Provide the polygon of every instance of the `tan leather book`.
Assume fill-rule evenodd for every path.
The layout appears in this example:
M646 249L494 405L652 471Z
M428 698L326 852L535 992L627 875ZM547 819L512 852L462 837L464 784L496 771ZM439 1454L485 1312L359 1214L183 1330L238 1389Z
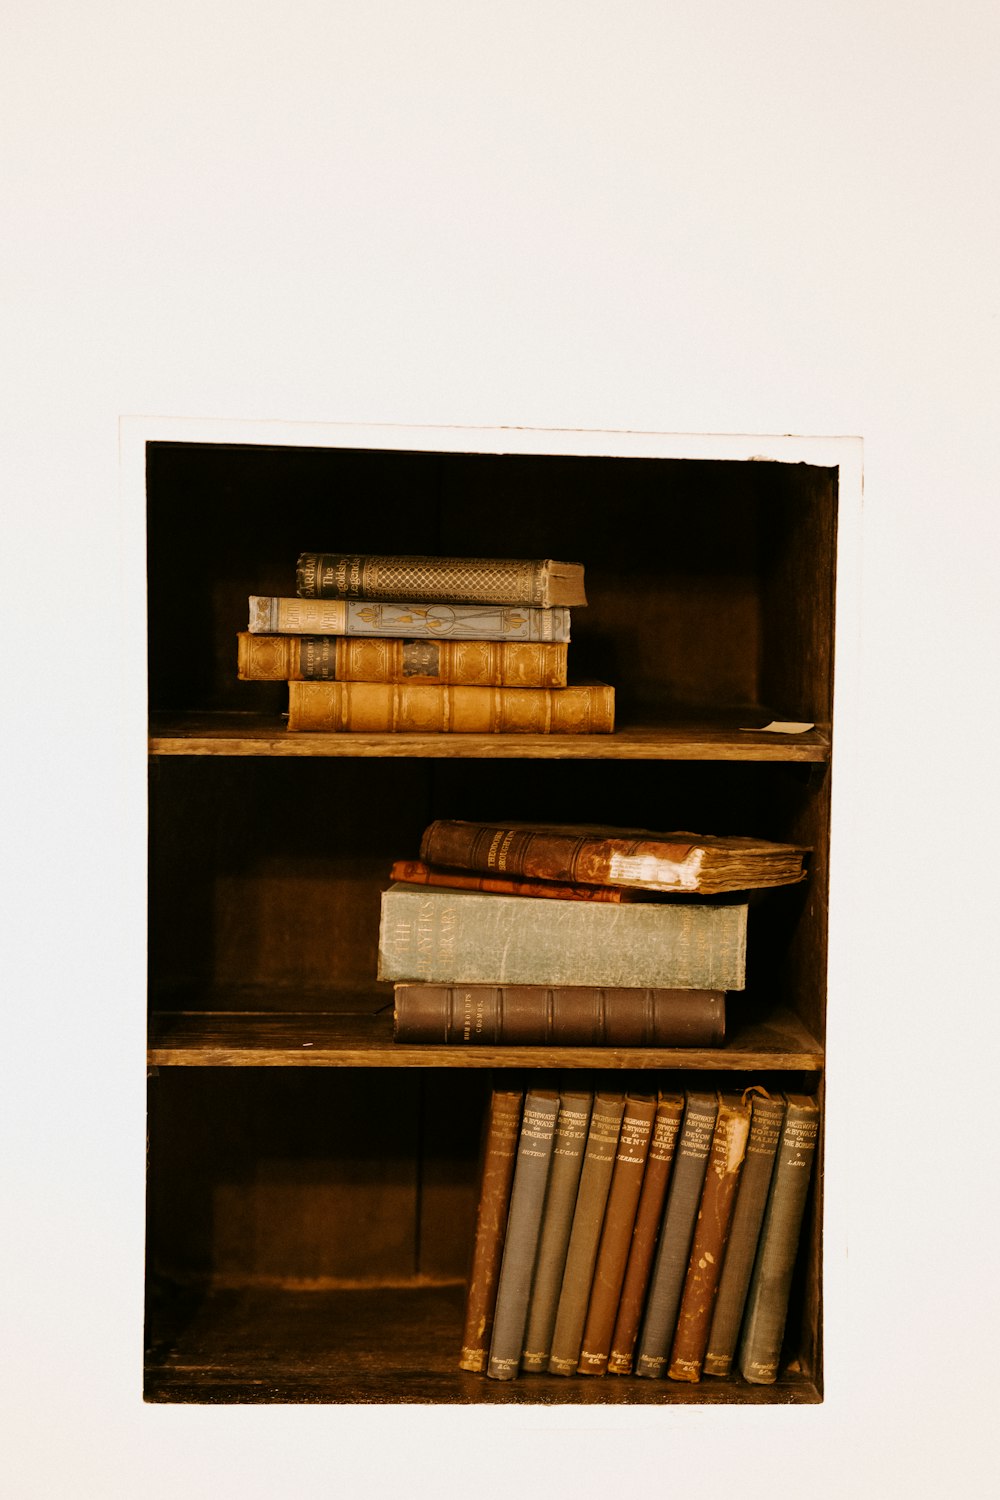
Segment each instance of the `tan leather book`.
M642 893L611 887L589 886L501 876L493 876L447 869L430 865L421 860L397 860L391 866L390 877L393 881L455 889L467 889L514 895L539 897L544 899L583 900L617 904L643 898Z
M249 681L287 680L397 682L522 687L562 687L566 686L568 649L565 644L513 641L418 640L317 635L256 634L248 631L238 633L238 679Z
M521 1090L494 1090L491 1095L483 1147L478 1205L464 1316L460 1368L481 1373L486 1367L492 1332L499 1274L504 1246L510 1196L519 1135L523 1098Z
M359 637L487 640L567 643L570 639L570 611L565 608L537 608L529 606L397 603L376 601L305 599L295 597L249 596L248 632L255 634L329 635Z
M612 733L614 726L614 688L597 682L560 688L528 688L468 686L434 686L405 683L331 682L289 682L289 732L338 732L560 734Z
M549 559L463 558L436 556L373 555L346 555L304 551L298 558L296 570L296 592L302 598L463 603L467 604L496 603L545 607L586 605L583 565Z

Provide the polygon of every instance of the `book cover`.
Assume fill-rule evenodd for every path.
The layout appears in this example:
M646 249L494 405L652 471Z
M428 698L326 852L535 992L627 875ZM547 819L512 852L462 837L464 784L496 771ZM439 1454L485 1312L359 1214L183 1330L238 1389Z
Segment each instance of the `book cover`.
M531 896L546 899L586 900L617 904L626 901L644 899L642 893L622 888L579 885L518 878L506 876L493 876L432 866L421 860L396 860L391 867L390 878L394 881L456 889L470 889L505 894Z
M547 1368L550 1374L570 1375L576 1372L585 1320L625 1103L624 1094L599 1092L595 1096L557 1307Z
M568 648L565 644L525 641L404 639L326 635L255 634L248 631L238 633L238 679L247 681L278 680L400 682L405 681L431 685L469 685L523 687L566 687Z
M614 727L614 688L602 683L579 683L560 688L441 686L405 683L334 682L289 681L289 732L479 733L484 734L611 734Z
M594 825L553 825L510 823L486 823L441 818L428 825L421 842L420 858L431 864L496 874L575 883L631 887L660 892L713 894L799 882L804 876L805 848L747 837L654 832Z
M703 1367L706 1375L729 1376L734 1356L785 1110L783 1097L772 1097L755 1088L746 1092L752 1097L750 1133L736 1200L728 1247L722 1269Z
M505 1240L508 1210L520 1127L523 1095L520 1090L494 1089L491 1095L483 1146L479 1195L463 1325L460 1368L481 1373L486 1367L492 1333L499 1272Z
M297 558L296 591L300 597L311 599L406 601L426 603L531 605L538 607L585 606L584 571L582 564L546 559L468 558L435 556L357 555L304 552Z
M253 634L274 634L455 640L548 642L565 643L570 640L570 611L565 608L538 608L523 606L437 604L312 600L288 597L250 596L248 631Z
M740 1094L722 1093L719 1107L672 1344L667 1378L694 1382L700 1379L721 1270L725 1259L736 1194L745 1157L750 1123L750 1104Z
M439 890L396 883L382 894L378 962L379 980L431 983L509 985L529 984L727 990L744 989L747 905L640 903L616 906L568 901L549 901L460 890Z
M602 1375L606 1373L612 1337L658 1102L654 1096L629 1093L626 1100L581 1343L578 1370L581 1374Z
M776 1381L799 1236L817 1145L819 1126L819 1106L814 1098L790 1094L786 1096L786 1111L747 1298L739 1354L739 1367L744 1378L751 1383L768 1384Z
M710 1047L723 1045L725 1030L725 992L714 990L525 985L426 985L397 983L394 992L394 1038L397 1042L469 1045L531 1045L629 1047Z
M521 1369L527 1372L541 1372L547 1368L555 1319L593 1102L592 1092L567 1090L561 1092L550 1173L545 1197L534 1278L529 1302Z

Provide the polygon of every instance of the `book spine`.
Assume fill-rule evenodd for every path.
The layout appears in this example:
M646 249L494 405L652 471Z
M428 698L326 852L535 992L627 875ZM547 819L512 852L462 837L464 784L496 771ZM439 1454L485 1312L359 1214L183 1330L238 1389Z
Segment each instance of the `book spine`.
M607 1368L610 1374L630 1374L651 1269L658 1238L665 1198L672 1172L685 1104L684 1096L660 1094L627 1262L616 1316Z
M680 1141L651 1278L645 1315L636 1358L635 1374L648 1378L659 1378L665 1373L718 1110L718 1095L691 1093L688 1097Z
M547 1368L552 1336L593 1102L592 1094L568 1092L561 1095L556 1127L552 1163L545 1198L534 1279L530 1296L521 1367L526 1372L542 1372Z
M265 635L242 632L238 636L238 676L240 680L288 680L397 682L407 681L428 685L465 685L554 688L566 687L568 647L560 644L511 641L405 640L398 638L350 638L342 636L309 636Z
M379 940L378 979L450 984L526 985L739 990L744 986L746 906L630 904L619 907L587 903L545 901L475 892L438 890L396 884L383 894Z
M680 836L673 840L597 834L572 828L535 828L518 825L477 823L454 820L434 820L423 833L419 856L429 864L544 880L600 885L618 885L677 892L697 890L702 852L690 837Z
M559 1098L555 1092L531 1089L525 1098L511 1193L506 1236L498 1285L487 1375L495 1379L512 1379L517 1375L520 1363L528 1304L535 1262L542 1209L550 1166Z
M531 896L544 899L587 900L616 904L637 898L636 893L613 887L587 886L493 876L445 869L429 865L421 860L397 860L391 865L390 876L391 880L455 889L468 889L504 894Z
M329 732L571 734L612 733L614 725L614 689L606 684L575 685L563 688L506 688L475 686L438 686L408 683L318 682L290 681L289 686L289 716L287 728L292 732Z
M411 601L422 603L483 604L493 603L547 607L554 604L585 604L581 565L555 563L550 560L405 556L347 555L305 552L299 556L296 571L296 593L304 598L387 601Z
M735 1351L785 1110L785 1100L758 1094L753 1097L749 1139L735 1206L726 1257L723 1264L703 1367L705 1375L729 1376Z
M575 986L395 985L394 1038L397 1042L472 1045L559 1045L629 1047L713 1047L724 1041L725 995L723 991L634 989Z
M555 1319L547 1368L550 1374L571 1375L577 1368L585 1320L625 1103L624 1095L599 1093L595 1098Z
M578 1367L579 1374L606 1374L614 1326L658 1102L652 1096L628 1095L626 1101L582 1338Z
M745 1157L750 1121L750 1104L738 1095L723 1094L721 1099L678 1313L667 1374L669 1378L694 1382L700 1379L721 1268L725 1259L736 1194Z
M381 637L411 639L567 643L570 639L570 611L564 607L542 608L494 605L490 606L429 605L306 599L283 597L250 596L249 633L257 634L327 635L357 637Z
M519 1134L523 1096L520 1091L494 1090L491 1097L484 1146L473 1248L467 1290L459 1368L480 1373L486 1368L493 1324L499 1270L504 1246L511 1188Z
M740 1372L749 1383L772 1384L777 1375L798 1241L818 1139L819 1115L817 1101L801 1096L787 1096L787 1107L747 1299L739 1357Z

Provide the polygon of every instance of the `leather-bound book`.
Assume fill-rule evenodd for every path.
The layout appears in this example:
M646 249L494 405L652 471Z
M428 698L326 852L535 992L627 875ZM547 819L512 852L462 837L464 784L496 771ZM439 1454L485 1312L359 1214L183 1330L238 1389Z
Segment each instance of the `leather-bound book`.
M614 727L614 688L604 683L579 683L560 688L448 686L403 682L394 683L289 681L288 732L316 732L532 734L610 734Z
M588 1132L593 1099L591 1091L561 1090L552 1160L544 1205L534 1277L528 1311L521 1368L529 1373L546 1370Z
M544 607L586 605L583 565L549 559L525 559L395 555L347 555L304 551L298 558L296 570L296 592L301 598L388 601L442 602L456 604L498 603Z
M540 608L521 606L400 603L308 599L266 596L249 596L249 633L449 640L546 642L567 643L570 639L570 611L565 608Z
M657 1108L612 1337L607 1367L608 1373L626 1375L632 1372L635 1347L661 1223L665 1198L674 1162L685 1105L684 1095L660 1092Z
M646 1308L635 1363L635 1374L648 1378L659 1378L665 1375L718 1111L718 1094L690 1092L687 1097L684 1120L649 1287Z
M722 1265L725 1259L737 1190L745 1158L750 1122L750 1104L740 1094L722 1093L719 1106L686 1275L682 1291L667 1374L669 1378L694 1382L700 1379Z
M559 1297L547 1369L550 1374L571 1375L577 1368L583 1331L625 1102L624 1094L598 1092L595 1097Z
M626 1100L584 1327L578 1366L579 1373L601 1375L606 1373L612 1337L658 1102L653 1095L628 1094Z
M523 1095L520 1090L494 1089L491 1096L483 1146L479 1196L463 1326L460 1368L478 1373L485 1369L491 1340L499 1273L505 1239L510 1196L520 1128Z
M524 1333L560 1098L555 1090L532 1088L525 1095L496 1302L487 1373L493 1379L513 1379L518 1374L523 1346Z
M545 899L588 900L615 904L644 899L641 893L621 888L560 883L503 876L492 876L429 865L423 860L397 860L391 865L390 878L394 881L428 885L442 888L479 890L493 893L539 897Z
M740 1180L727 1251L721 1274L703 1368L706 1375L729 1376L734 1356L785 1110L784 1097L769 1097L764 1091L755 1088L746 1092L752 1096L751 1123L746 1155Z
M751 1383L769 1384L776 1381L800 1230L817 1146L819 1127L819 1106L814 1098L790 1094L786 1096L786 1111L746 1304L739 1354L739 1368L744 1378Z
M568 647L564 644L518 641L415 640L334 635L266 635L247 632L238 633L238 679L251 681L280 680L411 682L432 685L453 684L520 687L562 687L566 686Z
M663 990L577 986L523 986L396 984L394 1008L394 1038L397 1042L472 1045L525 1045L639 1047L715 1047L723 1044L725 1025L725 991L686 989Z

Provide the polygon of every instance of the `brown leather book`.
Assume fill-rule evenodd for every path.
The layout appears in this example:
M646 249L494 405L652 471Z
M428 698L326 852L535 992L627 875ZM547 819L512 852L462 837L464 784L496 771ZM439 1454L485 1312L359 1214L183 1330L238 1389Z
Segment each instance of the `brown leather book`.
M568 646L556 643L485 640L481 641L350 637L339 635L288 635L241 632L237 635L239 680L286 680L408 682L432 685L451 684L521 687L562 687L566 686Z
M296 565L296 592L302 598L459 603L463 604L494 603L530 605L541 607L586 605L583 564L546 559L526 559L393 555L347 555L303 551Z
M629 1094L626 1099L619 1139L582 1339L578 1368L579 1373L601 1375L606 1373L613 1332L657 1106L657 1099L651 1095Z
M421 860L397 860L391 865L391 880L454 889L470 889L495 893L540 897L544 899L583 900L615 904L643 899L642 893L621 888L569 884L503 876L493 876L447 869L430 865Z
M713 894L793 883L803 880L806 849L750 837L705 835L686 832L660 833L599 825L557 825L472 822L443 818L427 826L420 844L420 858L431 864L481 872L564 882L629 887L658 892Z
M750 1125L750 1102L737 1094L722 1093L676 1323L667 1374L669 1378L694 1382L700 1379L722 1266L725 1258L736 1195L745 1157Z
M395 986L394 1040L401 1043L426 1043L468 1045L558 1045L624 1047L711 1047L723 1045L725 1026L725 991L684 989L603 988L580 986L399 984Z
M492 1332L499 1274L505 1240L508 1210L519 1136L523 1098L522 1091L494 1089L490 1101L483 1147L479 1197L464 1316L460 1368L481 1373L486 1367Z
M612 733L614 726L614 687L600 683L580 683L561 688L536 688L428 685L407 683L325 682L289 682L289 732L575 734Z
M672 1170L685 1106L684 1095L660 1092L645 1169L611 1342L607 1367L608 1373L627 1375L632 1371L636 1343L662 1217L663 1208Z

